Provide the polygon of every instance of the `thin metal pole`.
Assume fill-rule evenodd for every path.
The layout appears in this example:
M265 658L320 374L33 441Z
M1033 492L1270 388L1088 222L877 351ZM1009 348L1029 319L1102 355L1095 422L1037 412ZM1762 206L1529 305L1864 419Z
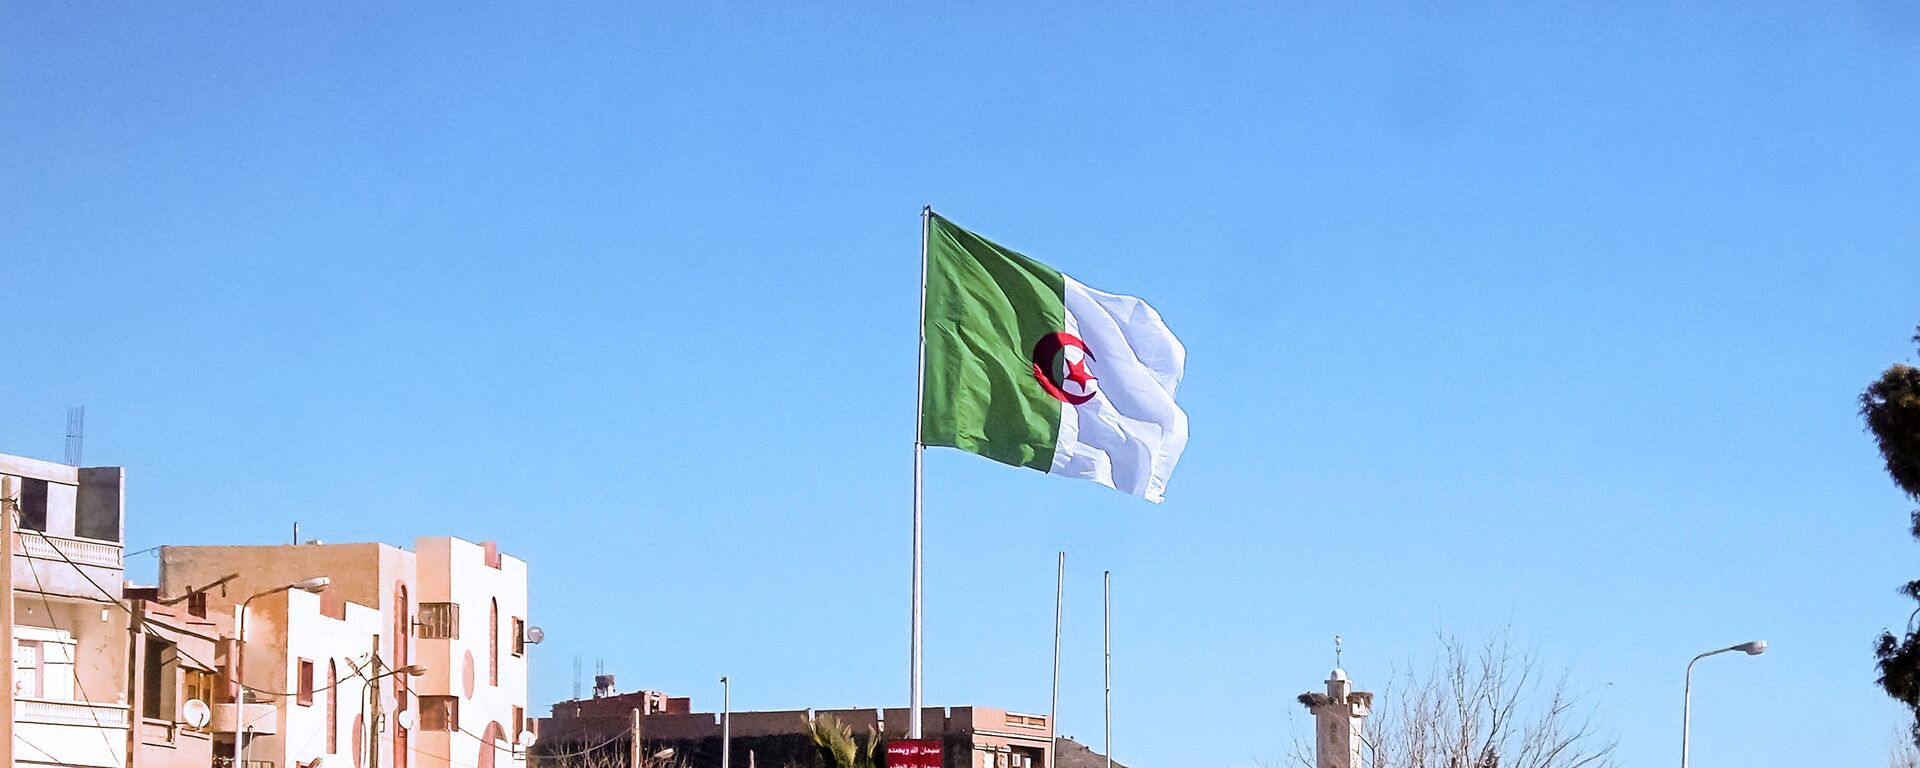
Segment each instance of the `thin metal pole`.
M1689 757L1690 706L1691 672L1695 663L1706 654L1696 656L1688 665L1686 669L1683 699L1683 724L1681 768L1687 768Z
M731 713L730 698L730 678L724 675L720 680L723 685L722 749L721 768L730 768L730 717Z
M13 634L14 609L12 563L14 532L14 520L18 507L13 478L0 478L0 613L4 613L4 620L0 620L0 645L10 657L15 646ZM11 731L15 708L14 691L14 664L10 661L0 665L0 712L4 712L8 722L8 735L0 741L0 768L14 768L13 739Z
M1049 715L1049 742L1046 753L1047 757L1046 768L1054 768L1058 737L1057 718L1060 666L1060 657L1064 580L1066 553L1059 550L1056 583L1056 605L1053 650L1052 691Z
M920 321L917 329L915 435L913 450L913 501L912 505L910 667L909 739L922 739L922 547L923 525L922 500L922 455L923 451L921 421L924 402L927 259L930 228L931 206L924 206L922 213L922 236L920 290Z
M1112 727L1111 647L1110 598L1111 594L1110 579L1110 571L1104 571L1103 576L1103 631L1105 698L1105 748L1107 768L1113 768Z
M631 768L640 768L642 763L641 712L640 708L632 708L630 715L630 760Z
M236 625L233 667L235 690L235 705L234 764L231 768L245 768L245 734L248 724L246 704L247 694L243 675L245 631L247 606L253 598L249 597L237 606L236 613Z

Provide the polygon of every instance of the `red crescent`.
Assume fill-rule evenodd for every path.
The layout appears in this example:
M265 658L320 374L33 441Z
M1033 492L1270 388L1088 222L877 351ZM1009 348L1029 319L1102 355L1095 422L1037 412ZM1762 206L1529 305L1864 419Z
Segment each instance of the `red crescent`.
M1036 379L1048 394L1058 400L1077 406L1093 399L1096 393L1077 395L1066 392L1053 377L1053 362L1066 347L1076 347L1082 350L1089 360L1098 360L1083 340L1072 334L1064 332L1052 332L1042 336L1036 343L1032 353L1032 370Z

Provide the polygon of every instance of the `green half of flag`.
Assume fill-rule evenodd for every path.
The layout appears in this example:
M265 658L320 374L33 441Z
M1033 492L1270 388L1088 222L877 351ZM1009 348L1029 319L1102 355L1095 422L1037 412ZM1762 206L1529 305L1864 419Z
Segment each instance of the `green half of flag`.
M1055 270L957 226L936 214L930 214L927 248L925 311L925 379L921 418L921 440L924 445L954 447L1012 465L1048 471L1052 463L1062 415L1061 402L1036 383L1030 351L1035 339L1062 330L1065 324L1064 276Z

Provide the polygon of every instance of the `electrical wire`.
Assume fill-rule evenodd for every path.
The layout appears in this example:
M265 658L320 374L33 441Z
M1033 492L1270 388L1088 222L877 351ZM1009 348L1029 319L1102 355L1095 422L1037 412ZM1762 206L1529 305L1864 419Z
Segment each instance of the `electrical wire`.
M116 607L133 616L135 612L93 579L50 538L44 532L28 531L39 536L59 558L77 572ZM251 687L240 681L241 687L253 694L277 698L299 696L298 692L286 692L272 691ZM218 666L207 663L181 648L176 643L174 651L208 670L218 670ZM141 628L144 634L173 642L159 633L143 621ZM338 682L314 689L315 693L337 687Z
M630 735L625 732L617 734L596 746L582 751L557 754L540 754L541 759L558 759L583 756L596 752Z
M74 561L64 553L54 541L43 532L31 531L40 537L58 557L77 572L100 593L111 601L113 605L132 615L133 611L91 577ZM513 748L510 742L503 748L499 740L491 740L461 728L457 731L484 744L491 744L495 750L513 754ZM248 686L242 680L239 686L250 694L281 698L299 696L297 692L268 691ZM616 736L597 746L581 752L555 755L542 755L543 758L554 759L585 755L599 750L621 738L624 734ZM208 669L219 668L201 660L176 645L175 652ZM370 685L377 680L368 677L351 662L349 668L355 676L360 677ZM141 628L143 633L165 640L170 640L143 622ZM325 686L313 689L312 694L335 689L345 680L337 680ZM430 756L453 762L451 757L428 754ZM155 547L132 554L139 554L159 548ZM96 725L100 725L95 714ZM472 766L463 766L463 768L475 768ZM35 572L36 584L38 579Z
M117 749L112 740L105 732L106 726L101 722L91 697L87 692L76 667L73 677L74 686L80 691L82 702L88 705L88 712L95 725L96 731L104 741L110 753ZM34 581L36 590L47 613L47 621L56 632L64 633L70 636L72 633L61 628L57 619L54 614L43 583L38 575L38 571L29 562L28 569ZM11 542L6 542L7 546L11 547ZM44 666L44 655L41 662ZM133 727L130 722L128 728Z

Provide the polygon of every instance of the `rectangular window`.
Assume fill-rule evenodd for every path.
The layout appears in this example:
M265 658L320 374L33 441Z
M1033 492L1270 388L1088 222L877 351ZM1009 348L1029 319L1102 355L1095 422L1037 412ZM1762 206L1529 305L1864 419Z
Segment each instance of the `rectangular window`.
M314 678L315 672L315 666L313 661L301 658L298 662L298 674L296 692L296 704L303 706L312 706L315 690Z
M48 481L40 479L23 478L19 496L19 516L18 525L20 530L45 532L47 527Z
M172 721L172 700L167 691L168 673L172 671L169 665L173 643L158 637L149 636L145 638L141 674L141 693L142 717L147 718Z
M511 622L512 636L511 648L512 655L516 657L525 656L526 628L524 619L514 617Z
M185 688L182 700L197 700L210 705L215 702L215 692L216 678L213 673L202 670L189 668L184 671L183 683Z
M189 615L200 618L207 618L208 594L203 591L190 593L187 602L187 611Z
M41 678L41 642L26 640L17 640L13 657L16 694L32 698L36 698L42 695Z
M508 736L517 744L520 734L525 730L524 725L524 709L518 705L511 708L511 731Z
M459 605L448 602L424 602L419 605L418 618L416 624L417 636L421 639L459 639Z
M16 692L22 696L62 701L76 701L75 646L70 634L65 631L16 626L16 633L27 637L16 637L14 658Z
M423 695L418 698L420 705L419 728L424 731L450 732L459 730L459 698L455 696L433 696Z

